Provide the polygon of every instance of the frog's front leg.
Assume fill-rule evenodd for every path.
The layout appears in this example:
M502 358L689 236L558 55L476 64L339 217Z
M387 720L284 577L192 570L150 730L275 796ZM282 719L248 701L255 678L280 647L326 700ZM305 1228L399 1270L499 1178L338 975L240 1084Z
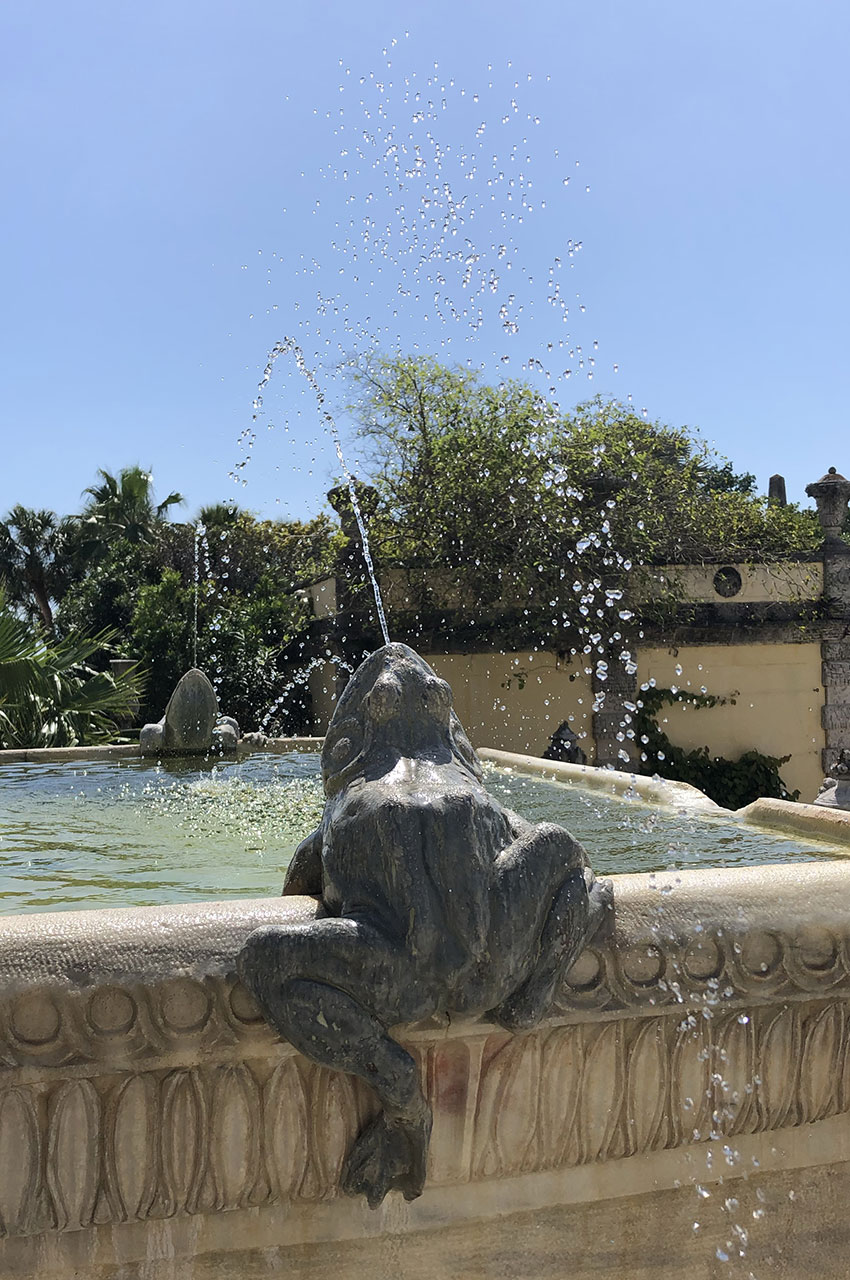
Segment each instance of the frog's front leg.
M317 829L299 843L293 855L286 873L282 895L304 895L321 897L323 888L323 873L321 856L322 852L323 830L321 824Z
M394 1187L411 1200L423 1192L432 1114L421 1090L417 1065L412 1057L387 1033L389 1025L416 1020L432 1011L406 953L371 924L344 918L328 918L308 923L265 927L250 936L236 962L241 979L256 997L268 1021L305 1056L322 1065L359 1076L374 1088L383 1109L358 1137L343 1168L342 1188L350 1194L363 1194L374 1209Z
M498 1004L490 1015L512 1032L533 1027L549 1013L561 981L587 944L613 920L613 887L610 881L597 879L590 868L585 850L565 829L553 824L531 825L517 819L514 843L498 858L494 918L505 952L516 960Z

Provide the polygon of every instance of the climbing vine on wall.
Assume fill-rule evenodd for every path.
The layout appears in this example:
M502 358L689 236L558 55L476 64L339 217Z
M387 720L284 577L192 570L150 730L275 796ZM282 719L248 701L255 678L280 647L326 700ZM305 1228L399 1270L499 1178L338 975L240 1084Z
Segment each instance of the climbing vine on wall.
M707 746L688 750L673 744L658 724L657 717L663 707L685 702L699 709L724 704L727 700L714 695L674 689L650 687L642 690L634 720L635 738L641 749L642 772L688 783L700 789L718 804L735 810L762 796L793 800L799 799L799 791L790 792L781 778L780 769L791 757L773 757L754 750L746 752L736 760L711 755Z

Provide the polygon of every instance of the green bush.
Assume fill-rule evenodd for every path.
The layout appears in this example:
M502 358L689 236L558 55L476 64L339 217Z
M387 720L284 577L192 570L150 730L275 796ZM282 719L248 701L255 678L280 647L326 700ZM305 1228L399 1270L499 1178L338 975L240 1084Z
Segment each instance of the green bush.
M268 576L259 579L251 596L235 590L222 592L212 580L198 583L197 647L194 642L195 585L186 585L176 569L165 569L158 583L141 586L130 626L135 655L150 674L144 713L149 720L159 718L179 677L194 664L200 667L214 683L222 712L237 717L243 730L257 729L296 673L293 661L287 658L287 646L308 625L309 611L306 602L296 594L279 592ZM294 732L301 729L306 711L302 690L296 685L292 697L284 698L269 729Z
M712 695L653 687L642 690L634 723L636 739L641 751L642 772L690 784L701 790L718 804L733 810L744 806L761 797L798 800L799 791L790 792L781 778L780 767L788 762L791 756L773 757L754 750L746 752L734 761L721 756L712 756L706 746L689 750L674 745L657 723L657 715L663 706L686 702L696 707L709 707L722 704L726 700Z

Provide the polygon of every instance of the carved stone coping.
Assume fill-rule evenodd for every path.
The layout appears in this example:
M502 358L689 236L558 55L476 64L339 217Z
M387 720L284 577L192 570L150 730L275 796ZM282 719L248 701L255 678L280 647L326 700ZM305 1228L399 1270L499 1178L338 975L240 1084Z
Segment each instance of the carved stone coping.
M807 836L836 848L845 847L850 855L850 811L826 808L812 804L803 804L771 798L761 798L737 811L737 817L748 824L767 830Z
M137 743L128 744L109 744L98 746L82 746L58 748L38 748L4 749L0 750L0 765L18 763L57 763L87 759L129 758L136 757L142 759Z
M250 996L234 976L234 958L248 934L261 924L313 919L320 907L314 898L285 898L5 917L0 925L0 1063L7 1072L72 1066L85 1074L96 1066L193 1060L231 1060L256 1053L290 1054L265 1026ZM850 997L850 867L841 862L614 876L616 901L614 938L587 949L570 972L559 996L552 1024L682 1014L682 1009L722 1010L823 997ZM485 1021L453 1020L450 1026L436 1021L405 1030L404 1039L488 1035L493 1030Z
M766 831L807 836L837 852L846 847L850 853L850 812L770 798L761 798L734 812L718 805L698 789L688 784L665 779L644 777L623 771L602 769L485 748L478 751L480 758L506 769L554 781L602 791L620 798L704 816L754 825Z

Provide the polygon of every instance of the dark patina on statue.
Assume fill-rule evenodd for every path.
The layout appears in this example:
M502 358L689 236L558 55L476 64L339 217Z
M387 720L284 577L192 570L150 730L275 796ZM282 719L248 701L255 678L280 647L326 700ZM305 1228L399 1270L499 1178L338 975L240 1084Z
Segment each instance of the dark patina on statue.
M326 800L321 826L297 847L282 892L319 896L327 915L314 921L262 928L249 938L238 959L238 971L275 1029L314 1062L361 1077L374 1088L383 1109L356 1139L342 1172L342 1188L377 1207L392 1188L414 1199L424 1187L431 1118L414 1060L389 1033L389 1028L439 1014L485 1014L513 1032L531 1028L550 1012L561 978L612 912L612 885L594 878L582 846L555 824L532 824L500 805L482 786L482 768L453 710L451 689L411 648L392 643L370 655L357 670L339 700L323 747L322 768Z

